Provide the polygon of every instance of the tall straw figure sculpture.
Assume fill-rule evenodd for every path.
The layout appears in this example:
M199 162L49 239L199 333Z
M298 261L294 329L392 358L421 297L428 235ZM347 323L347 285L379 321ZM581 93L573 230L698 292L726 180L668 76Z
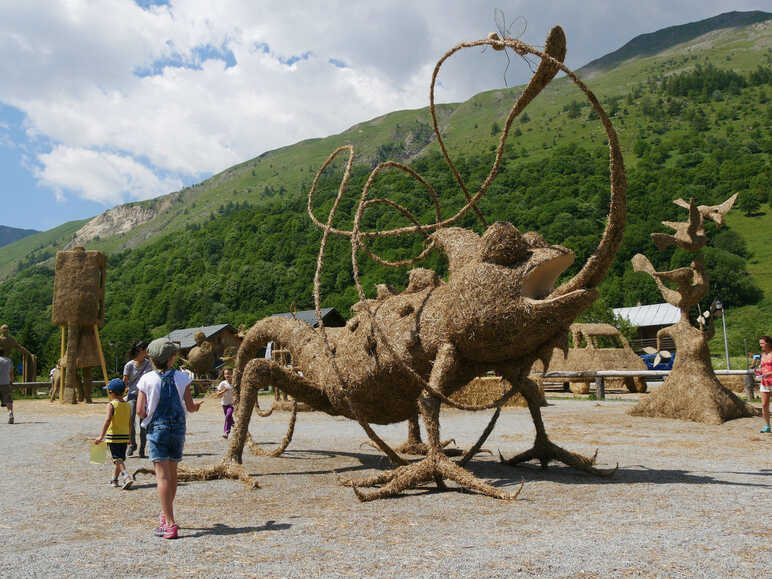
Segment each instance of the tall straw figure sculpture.
M91 367L100 366L106 384L108 380L104 356L99 335L99 328L104 327L104 306L106 261L104 253L97 251L87 251L80 247L75 247L71 251L57 251L52 317L53 324L61 327L61 354L64 376L60 383L60 401L74 404L80 400L91 401ZM77 374L79 367L83 372L83 382L79 381Z

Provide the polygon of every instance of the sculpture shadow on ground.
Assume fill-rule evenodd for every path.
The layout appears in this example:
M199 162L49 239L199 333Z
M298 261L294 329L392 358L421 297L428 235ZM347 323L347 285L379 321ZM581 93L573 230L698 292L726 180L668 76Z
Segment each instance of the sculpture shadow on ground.
M556 463L545 469L540 467L537 462L524 463L514 467L504 465L496 460L472 460L467 465L467 469L493 486L504 487L519 484L524 478L526 484L540 481L564 484L604 485L609 484L677 484L704 485L708 484L765 488L772 488L772 484L759 482L722 480L719 475L772 476L772 469L762 469L756 472L714 471L692 471L681 469L665 469L651 468L644 465L620 465L618 471L612 477L596 477ZM307 460L311 458L336 458L347 457L357 460L360 464L325 469L292 471L284 469L256 474L258 478L277 476L319 475L370 470L388 470L392 467L385 456L361 452L345 452L321 450L298 449L286 452L284 456L274 460ZM414 460L420 460L417 456Z
M391 468L391 464L388 457L374 453L334 451L307 449L296 449L287 452L273 460L288 460L292 461L318 459L337 459L345 457L357 460L359 464L340 467L311 470L288 471L284 469L274 472L263 472L257 475L258 477L295 475L320 475L334 473L353 472L371 469L384 470Z
M232 527L221 523L217 523L208 528L186 528L186 530L198 531L194 533L181 535L181 539L197 538L209 535L222 536L236 535L256 532L275 531L287 530L293 526L289 523L277 523L273 520L268 520L265 524L260 526Z
M770 476L771 472L765 469L755 472L715 471L692 471L681 469L665 469L651 468L644 465L620 465L614 476L606 478L595 477L577 472L569 467L551 465L545 470L535 463L525 463L516 468L526 477L526 482L549 481L564 484L597 484L601 485L614 484L672 484L738 486L772 489L772 484L759 482L725 480L714 475ZM481 476L485 475L478 472Z

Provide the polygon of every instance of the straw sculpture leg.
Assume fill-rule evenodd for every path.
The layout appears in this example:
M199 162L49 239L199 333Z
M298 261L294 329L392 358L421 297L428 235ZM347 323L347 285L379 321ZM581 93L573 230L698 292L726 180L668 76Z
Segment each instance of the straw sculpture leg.
M66 371L62 397L60 403L69 403L76 404L78 401L78 394L79 388L76 368L77 366L77 355L80 338L80 326L73 324L68 325L67 337L66 364Z
M416 415L408 420L408 437L406 441L394 449L401 454L422 455L426 455L430 449L421 439L420 427L418 413L418 407Z
M391 471L359 479L341 479L341 484L351 486L360 501L365 502L396 496L405 490L412 489L429 482L435 482L439 490L446 490L444 479L452 480L464 489L477 492L497 499L512 500L516 498L522 489L522 483L516 492L512 494L503 491L483 482L468 471L452 462L440 449L439 424L440 400L426 396L421 398L421 409L429 442L429 453L425 458L415 463L398 467ZM374 487L382 484L386 485L376 491L368 493L363 492L357 487Z
M566 450L551 442L547 435L541 415L538 393L538 386L532 381L525 379L521 391L527 401L536 431L534 447L507 460L500 454L500 461L511 466L535 459L539 460L543 468L546 468L551 461L558 461L582 471L604 477L612 476L616 471L618 467L611 469L598 469L593 466L597 453L591 458L586 457Z
M406 441L400 445L394 448L395 453L420 456L426 456L429 452L429 447L421 438L419 419L419 410L417 406L415 415L408 420L408 437ZM461 449L453 448L447 448L448 445L455 444L455 439L449 439L441 442L440 446L446 456L458 456L464 453ZM368 440L364 442L359 446L369 446L375 448L380 448L373 442Z
M482 482L468 471L452 462L442 451L439 431L440 423L439 419L441 404L440 399L434 396L422 395L419 400L419 406L427 433L429 451L426 457L418 462L398 467L388 473L383 473L357 480L355 479L341 480L342 484L352 487L358 498L363 502L395 496L405 490L415 488L428 482L435 482L440 490L445 490L444 479L452 480L465 489L475 491L485 495L500 499L509 500L516 498L520 490L513 494L508 493ZM454 387L468 382L469 377L453 346L447 344L440 347L431 372L429 383L431 389L441 392L446 390L453 391ZM371 493L363 493L358 487L370 487L385 483L383 487Z
M82 368L82 381L79 385L80 387L78 397L79 402L85 402L91 405L92 401L92 377L91 368Z
M207 467L197 468L191 468L179 464L177 476L178 481L201 481L226 479L239 480L252 489L260 488L257 479L250 476L246 471L243 466L235 464L227 464L223 463ZM155 475L154 470L143 467L135 470L132 475L135 477L139 474L144 474Z
M257 443L253 439L249 433L247 433L247 446L256 456L278 457L284 452L292 440L297 416L298 404L296 400L292 400L292 408L287 431L279 446L272 450L265 450ZM255 410L258 410L256 405Z
M228 451L224 460L228 462L242 463L242 456L244 447L247 441L248 429L254 406L260 389L267 384L272 384L277 388L289 391L294 395L296 391L301 390L307 392L308 396L315 398L313 406L322 411L330 409L329 404L321 393L317 396L312 396L318 390L315 385L297 374L282 367L274 362L262 359L255 359L247 364L242 379L240 396L233 433ZM291 438L290 430L285 438ZM306 397L305 402L311 402ZM290 421L294 427L294 420Z

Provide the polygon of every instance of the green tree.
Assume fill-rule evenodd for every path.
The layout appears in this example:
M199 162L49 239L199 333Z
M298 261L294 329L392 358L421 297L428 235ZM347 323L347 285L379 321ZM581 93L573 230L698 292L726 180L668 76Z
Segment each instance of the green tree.
M738 198L737 204L746 216L750 216L756 213L761 209L762 201L760 193L754 190L749 190L743 192Z

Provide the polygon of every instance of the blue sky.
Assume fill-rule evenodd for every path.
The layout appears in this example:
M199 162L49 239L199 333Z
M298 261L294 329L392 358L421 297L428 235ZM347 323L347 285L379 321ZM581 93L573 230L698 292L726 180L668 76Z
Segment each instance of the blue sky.
M768 1L689 0L684 2L534 1L395 0L383 3L328 1L324 2L220 0L216 3L199 0L156 1L102 0L27 0L0 5L0 166L0 225L45 230L74 219L90 218L118 204L158 196L187 186L265 151L312 137L327 136L394 109L426 107L429 76L438 57L459 41L480 38L495 29L493 8L503 9L509 20L522 16L528 24L520 37L531 44L541 44L552 24L562 25L568 38L567 64L574 69L615 49L637 35L735 10L771 9ZM490 55L465 55L442 72L440 100L461 101L480 91L503 86L501 61ZM508 78L509 86L525 81L528 70L515 61Z

